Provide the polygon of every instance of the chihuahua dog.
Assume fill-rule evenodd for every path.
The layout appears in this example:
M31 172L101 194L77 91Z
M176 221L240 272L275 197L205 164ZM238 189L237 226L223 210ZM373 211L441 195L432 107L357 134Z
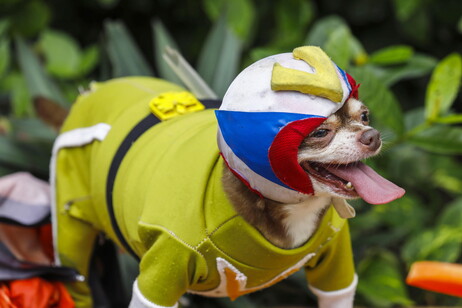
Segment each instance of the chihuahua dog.
M349 166L361 165L360 161L375 155L379 153L382 145L380 133L369 125L369 109L355 98L350 98L336 113L327 118L325 122L304 139L298 150L298 161L310 178L313 184L315 193L312 197L301 203L282 205L278 202L265 198L261 198L250 190L229 169L225 168L223 183L226 191L237 211L272 242L280 247L287 249L298 247L307 241L315 231L328 206L330 206L332 198L352 199L359 198L358 193L351 181L343 179L341 170Z
M82 275L80 280L66 285L78 307L92 307L91 292L87 280L93 247L98 234L103 233L140 261L140 273L134 284L130 307L177 307L179 298L186 292L216 297L227 296L232 299L271 286L303 267L310 287L322 308L352 307L357 280L355 273L346 218L354 217L354 209L344 200L360 197L372 204L386 203L402 196L405 191L384 179L360 161L378 154L382 145L379 132L369 125L369 111L358 99L357 86L353 79L334 64L320 48L309 46L260 60L243 71L230 85L219 110L204 110L204 105L179 86L158 79L143 77L122 78L95 85L92 90L80 96L63 125L54 146L51 167L55 260L57 264L74 268Z

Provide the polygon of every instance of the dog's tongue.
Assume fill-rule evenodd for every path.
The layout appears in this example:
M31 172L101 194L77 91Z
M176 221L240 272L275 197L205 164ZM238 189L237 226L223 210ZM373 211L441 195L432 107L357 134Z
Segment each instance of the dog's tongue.
M405 192L405 190L384 178L375 172L373 169L361 162L352 164L337 166L326 167L327 170L333 174L343 179L352 183L356 191L362 199L371 204L385 204L403 196Z

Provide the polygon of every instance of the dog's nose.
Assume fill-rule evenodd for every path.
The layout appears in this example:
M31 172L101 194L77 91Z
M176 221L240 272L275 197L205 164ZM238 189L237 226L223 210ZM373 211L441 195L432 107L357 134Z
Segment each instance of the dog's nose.
M370 129L365 131L359 136L359 142L364 145L371 151L375 151L380 147L381 143L380 134L377 130L374 129Z

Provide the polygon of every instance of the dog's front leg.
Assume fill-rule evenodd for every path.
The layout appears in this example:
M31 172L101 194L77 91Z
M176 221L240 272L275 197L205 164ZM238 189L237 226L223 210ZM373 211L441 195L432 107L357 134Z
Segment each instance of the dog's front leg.
M343 227L337 231L335 236L319 250L315 257L308 262L305 268L306 275L309 282L309 288L318 297L318 306L321 308L352 308L358 279L355 273L348 225L346 222Z
M143 255L140 262L140 273L135 282L133 288L133 293L129 308L177 308L180 297L195 285L207 277L208 271L207 264L203 255L194 247L186 243L172 232L161 226L140 222L138 231L142 242L147 250Z
M355 274L354 278L353 283L349 286L347 288L335 291L326 292L318 289L311 286L309 287L312 292L317 296L318 302L318 308L346 308L353 307L354 298L356 289L357 281L357 277Z

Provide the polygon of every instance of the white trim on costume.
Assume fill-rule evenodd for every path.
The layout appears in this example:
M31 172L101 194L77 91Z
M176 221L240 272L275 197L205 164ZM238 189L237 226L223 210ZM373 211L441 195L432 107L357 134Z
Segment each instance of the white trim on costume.
M352 308L354 300L355 293L358 282L358 277L355 273L352 284L345 288L340 290L332 291L328 292L320 290L309 285L309 289L317 296L318 300L318 304L319 308Z
M247 281L247 276L241 272L233 265L225 259L219 257L216 259L217 269L219 273L220 277L220 283L217 287L212 290L206 291L196 291L188 290L188 293L197 294L205 296L214 297L224 297L229 296L227 289L227 281L228 277L226 275L225 268L229 269L234 272L236 276L236 280L239 286L239 292L246 293L254 292L268 287L278 282L283 279L287 278L290 274L298 270L304 266L309 260L315 256L315 253L309 253L300 260L295 264L274 277L270 280L258 286L249 288L246 287Z
M63 148L83 146L96 140L100 141L104 140L111 128L110 124L103 123L99 123L89 127L80 128L68 131L58 136L54 143L50 165L50 182L51 204L51 217L52 221L53 243L55 262L56 265L61 265L58 252L57 235L56 191L56 161L59 150Z
M172 306L161 306L151 302L143 295L139 289L137 280L136 279L133 285L133 291L131 300L129 306L129 308L178 308L178 303Z

